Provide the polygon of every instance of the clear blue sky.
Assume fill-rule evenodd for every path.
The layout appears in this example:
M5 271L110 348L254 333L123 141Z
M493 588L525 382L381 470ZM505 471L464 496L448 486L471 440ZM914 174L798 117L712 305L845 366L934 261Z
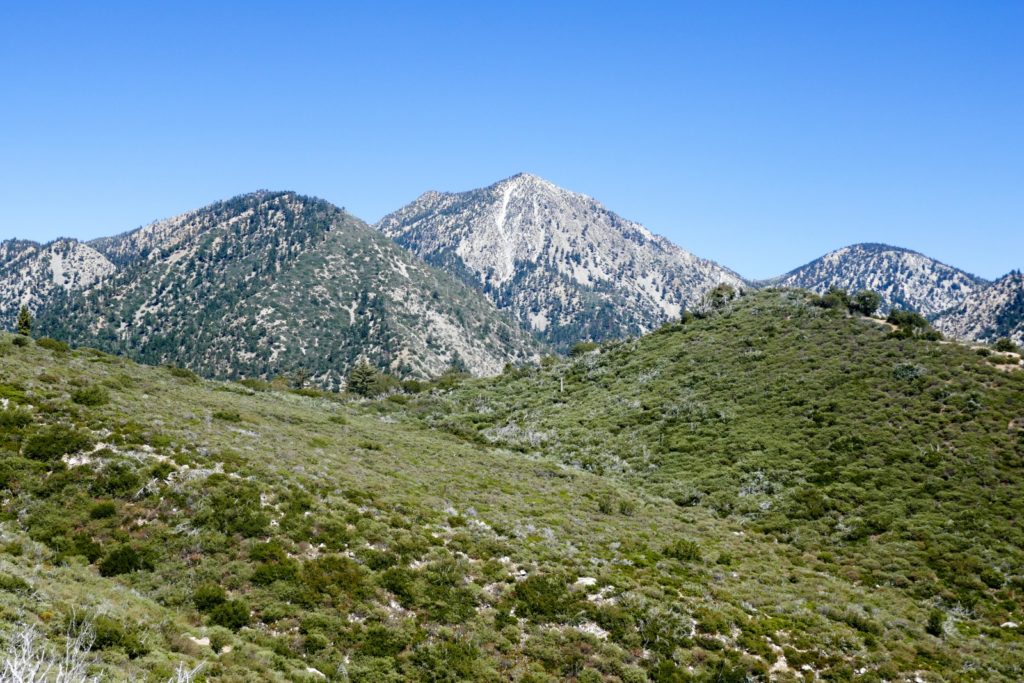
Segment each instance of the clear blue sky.
M1024 266L1024 2L818 2L214 3L212 2L5 3L0 24L0 237L45 239L63 235L92 239L257 188L290 189L327 198L371 222L429 189L464 191L526 170L597 198L611 209L751 278L778 274L848 242L881 241L907 246L988 278Z

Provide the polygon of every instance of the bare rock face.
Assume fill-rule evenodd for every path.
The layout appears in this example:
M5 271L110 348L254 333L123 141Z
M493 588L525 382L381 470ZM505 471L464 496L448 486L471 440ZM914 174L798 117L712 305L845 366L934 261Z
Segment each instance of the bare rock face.
M521 174L482 189L459 193L429 192L378 222L377 228L430 263L443 268L478 289L541 338L564 348L577 340L614 338L646 332L698 303L706 291L723 282L740 287L744 282L738 275L714 262L699 258L639 225L615 214L590 197L566 190L530 174Z

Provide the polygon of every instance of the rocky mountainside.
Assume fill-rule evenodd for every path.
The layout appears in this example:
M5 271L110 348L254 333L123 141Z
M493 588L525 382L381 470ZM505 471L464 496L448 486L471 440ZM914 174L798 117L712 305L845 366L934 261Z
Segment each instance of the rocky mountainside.
M486 294L499 308L507 311L546 341L564 347L580 339L608 339L641 333L679 315L683 309L695 306L707 290L722 282L740 286L743 281L737 274L713 262L699 258L639 225L615 214L590 197L565 190L533 175L521 174L482 189L458 193L428 192L407 206L383 218L375 227L435 266L440 266Z
M305 375L322 387L337 388L350 367L362 357L400 376L434 376L453 364L481 374L499 372L506 362L525 359L535 353L536 342L500 314L486 299L449 276L426 265L360 221L326 202L290 193L258 192L223 202L113 238L96 241L89 251L105 264L108 277L82 291L57 289L39 312L40 333L125 354L148 363L176 363L211 377L257 377L293 373Z
M986 281L911 250L880 244L857 244L833 251L787 274L764 283L778 286L804 288L821 294L834 286L851 292L864 289L875 291L882 296L884 311L894 307L911 309L929 317L959 305L971 294L983 288Z
M1019 345L1024 346L1024 276L1019 270L1008 274L987 287L975 290L958 305L938 316L933 323L944 334L957 338L990 342L1003 337L1009 337Z
M11 240L0 242L0 327L8 328L12 325L19 308L24 304L34 311L59 292L74 292L89 286L114 272L115 266L100 253L88 245L72 239L59 239L44 245L34 242L22 240Z

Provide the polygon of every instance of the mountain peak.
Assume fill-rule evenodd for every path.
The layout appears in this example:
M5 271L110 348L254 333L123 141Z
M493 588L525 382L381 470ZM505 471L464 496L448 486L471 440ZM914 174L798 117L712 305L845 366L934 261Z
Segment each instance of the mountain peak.
M768 281L772 285L803 288L822 293L834 286L854 292L866 288L882 295L883 309L898 307L917 311L927 315L935 315L962 302L969 294L987 283L979 278L912 250L880 243L859 243L836 249L778 278Z
M383 218L376 227L426 260L448 270L487 294L492 300L546 340L564 346L584 338L602 339L637 334L649 330L698 302L706 290L724 281L740 286L742 280L736 274L712 262L700 259L650 232L641 225L618 216L588 196L566 190L534 174L520 173L481 189L458 193L427 193L409 205Z

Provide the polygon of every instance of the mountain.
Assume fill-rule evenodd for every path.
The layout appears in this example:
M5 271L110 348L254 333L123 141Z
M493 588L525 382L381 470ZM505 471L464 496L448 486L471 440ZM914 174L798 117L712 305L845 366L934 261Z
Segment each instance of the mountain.
M20 306L25 305L35 311L59 292L69 293L84 289L114 272L115 266L100 253L88 245L72 239L59 239L44 245L26 240L9 240L0 242L0 327L7 329L11 328Z
M948 335L956 338L992 342L999 338L1008 337L1020 346L1024 346L1024 277L1019 270L1010 273L986 287L975 290L958 305L940 314L933 322L936 328Z
M417 682L504 681L1020 681L1024 677L1021 597L1024 560L1024 368L1017 357L953 344L894 337L880 321L822 308L805 291L777 290L747 294L705 314L568 359L508 369L502 376L407 385L400 393L369 402L331 393L202 380L182 370L145 366L97 351L0 334L0 607L7 653L12 633L34 633L33 650L65 655L65 635L91 627L93 650L69 652L107 680L168 681L176 667L203 667L197 680Z
M780 277L761 283L775 286L803 288L822 294L833 286L852 292L865 289L881 294L883 311L895 307L913 310L927 316L932 316L962 303L969 295L985 286L986 281L911 250L880 244L857 244L833 251Z
M225 201L83 247L103 264L106 277L83 289L53 288L38 315L38 329L43 334L128 355L148 363L175 363L212 377L262 377L299 372L322 387L338 388L348 370L362 357L403 377L435 376L454 364L480 374L499 372L505 363L525 360L537 351L536 342L501 315L484 297L440 271L426 265L354 217L323 201L286 192L258 192Z
M608 339L638 334L653 328L698 304L706 291L720 283L742 286L742 278L716 263L696 257L636 223L620 217L589 197L566 190L531 174L520 174L482 189L458 193L427 192L412 203L382 219L375 227L428 262L452 273L479 290L541 338L563 348L581 339Z

